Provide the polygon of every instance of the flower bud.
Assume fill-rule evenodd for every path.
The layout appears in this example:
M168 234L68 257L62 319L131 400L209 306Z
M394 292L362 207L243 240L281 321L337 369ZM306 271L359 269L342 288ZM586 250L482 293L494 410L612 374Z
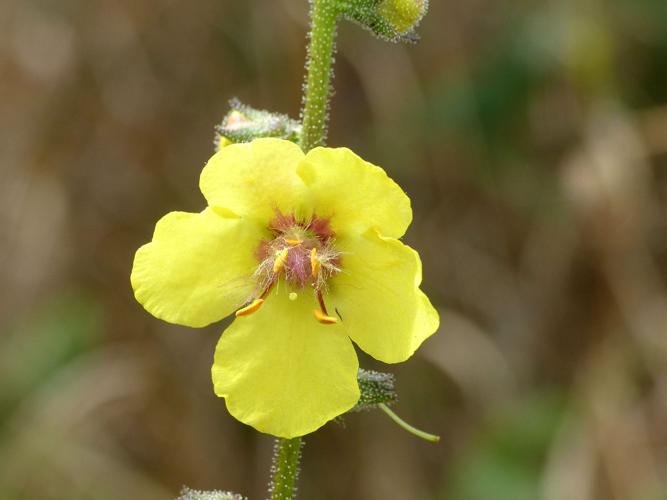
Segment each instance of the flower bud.
M380 15L391 27L394 31L400 35L404 35L416 28L426 12L428 5L426 0L383 0L378 7L378 11Z
M230 104L230 110L219 125L215 127L216 134L214 140L215 152L232 143L250 142L255 139L268 137L279 138L297 142L301 131L300 123L291 119L286 115L255 109L242 103L236 99L231 99Z
M428 0L354 0L346 5L343 13L347 18L360 24L382 39L395 42L399 41L412 42L417 40L415 30L428 9Z

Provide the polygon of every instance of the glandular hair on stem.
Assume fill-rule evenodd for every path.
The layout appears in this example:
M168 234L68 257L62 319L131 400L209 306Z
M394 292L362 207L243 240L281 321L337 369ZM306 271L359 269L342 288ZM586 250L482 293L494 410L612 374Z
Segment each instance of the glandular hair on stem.
M277 438L274 446L271 470L272 477L269 487L269 500L292 500L295 496L297 483L300 470L300 465L303 443L302 438L289 439Z

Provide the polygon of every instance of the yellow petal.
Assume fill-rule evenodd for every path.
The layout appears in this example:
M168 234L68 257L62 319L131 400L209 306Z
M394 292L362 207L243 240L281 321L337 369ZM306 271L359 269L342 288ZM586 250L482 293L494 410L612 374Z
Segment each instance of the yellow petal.
M389 178L383 169L365 161L346 148L320 148L310 150L299 166L297 171L310 190L317 215L321 217L331 217L332 228L339 234L350 232L362 233L371 228L376 228L383 235L399 238L404 234L412 219L412 214L409 198L397 184Z
M439 325L439 317L426 296L419 288L421 281L421 262L417 252L395 239L380 236L374 230L362 235L340 239L337 243L343 253L342 272L332 279L331 293L326 299L329 310L335 308L342 318L342 324L350 337L366 352L378 360L389 363L401 362L410 357L423 341L436 331Z
M222 207L242 216L255 219L266 225L275 215L275 211L279 210L286 214L293 214L308 217L310 212L304 204L307 198L304 184L296 174L296 167L304 156L300 148L292 142L279 139L259 139L249 143L235 144L224 147L209 160L200 177L200 188L210 206ZM305 206L305 211L300 209Z
M290 300L287 291L279 289L268 296L262 308L250 317L237 318L223 334L217 346L212 374L215 391L218 396L225 397L228 410L236 418L262 432L285 438L300 436L314 431L330 420L350 409L358 401L359 395L357 380L358 360L351 341L337 325L321 325L313 316L312 310L316 305L315 298L309 294L299 294L296 300Z
M152 241L139 249L136 254L131 276L131 282L137 300L153 315L168 322L195 327L200 327L222 319L244 303L253 291L254 284L250 278L258 263L254 254L263 234L256 224L236 217L224 217L209 208L201 213L170 212L157 223Z

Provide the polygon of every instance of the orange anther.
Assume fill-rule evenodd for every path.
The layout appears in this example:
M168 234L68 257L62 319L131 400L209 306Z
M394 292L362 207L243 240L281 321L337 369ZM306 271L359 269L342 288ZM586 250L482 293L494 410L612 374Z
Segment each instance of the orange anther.
M315 309L314 311L314 315L318 322L319 322L323 324L334 324L338 323L338 319L334 317L328 315L323 312L319 309Z
M283 269L287 259L288 255L288 248L283 248L277 255L274 261L273 268L273 272L277 274Z
M317 250L316 248L312 248L310 255L311 273L313 278L317 278L318 275L320 270L321 265L320 261L317 256Z
M264 299L259 298L254 300L248 305L236 311L236 317L241 317L248 316L259 310L263 303L264 303Z
M297 246L304 242L300 239L285 239L285 241L288 245L293 246Z

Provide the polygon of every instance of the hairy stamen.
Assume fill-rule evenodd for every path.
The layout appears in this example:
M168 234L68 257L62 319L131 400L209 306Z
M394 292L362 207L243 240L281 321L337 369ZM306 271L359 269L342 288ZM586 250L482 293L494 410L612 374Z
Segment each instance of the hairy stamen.
M267 297L276 284L278 280L277 274L266 286L260 296L256 298L251 301L245 306L235 312L236 317L241 317L248 316L256 312L260 309L264 302Z
M255 292L245 307L238 311L239 316L250 314L261 307L254 301L267 299L270 291L280 280L284 280L290 287L288 298L292 301L298 300L298 291L307 287L313 289L319 304L319 310L315 315L317 320L325 324L333 324L339 321L335 316L330 316L324 303L323 294L327 289L328 280L340 272L340 254L335 247L335 234L330 226L328 218L322 218L315 215L304 221L293 214L285 214L277 212L276 217L269 223L268 228L273 235L270 239L262 240L256 250L256 254L259 264L253 275L257 285Z
M266 299L266 298L269 294L276 284L278 280L278 276L275 276L268 284L265 288L261 295L260 294L259 299Z
M276 275L283 269L287 260L289 252L287 248L283 248L277 255L274 261L273 267L273 271Z
M317 320L318 321L323 324L334 324L338 323L338 319L335 317L329 315L324 301L323 295L321 290L317 290L316 295L320 309L314 309L314 315Z
M324 300L322 292L319 288L316 292L316 296L321 310L325 315L328 315L328 313Z
M321 267L321 263L317 255L317 249L313 247L310 253L311 275L313 278L317 278Z

